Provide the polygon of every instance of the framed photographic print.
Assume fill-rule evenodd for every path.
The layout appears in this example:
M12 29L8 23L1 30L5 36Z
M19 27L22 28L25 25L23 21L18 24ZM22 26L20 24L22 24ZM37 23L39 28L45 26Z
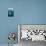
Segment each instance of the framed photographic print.
M27 40L36 41L46 41L46 25L42 24L44 25L40 24L42 25L38 24L21 24L19 25L18 26L18 33L21 33L19 35L20 37L19 38L20 40L19 41L23 40Z
M14 12L13 8L8 8L8 17L14 17Z

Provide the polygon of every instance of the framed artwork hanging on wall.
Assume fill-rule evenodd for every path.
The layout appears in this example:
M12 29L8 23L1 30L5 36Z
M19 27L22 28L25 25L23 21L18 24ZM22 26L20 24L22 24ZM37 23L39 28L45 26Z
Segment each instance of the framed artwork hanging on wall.
M14 17L14 12L13 8L8 8L8 17Z

